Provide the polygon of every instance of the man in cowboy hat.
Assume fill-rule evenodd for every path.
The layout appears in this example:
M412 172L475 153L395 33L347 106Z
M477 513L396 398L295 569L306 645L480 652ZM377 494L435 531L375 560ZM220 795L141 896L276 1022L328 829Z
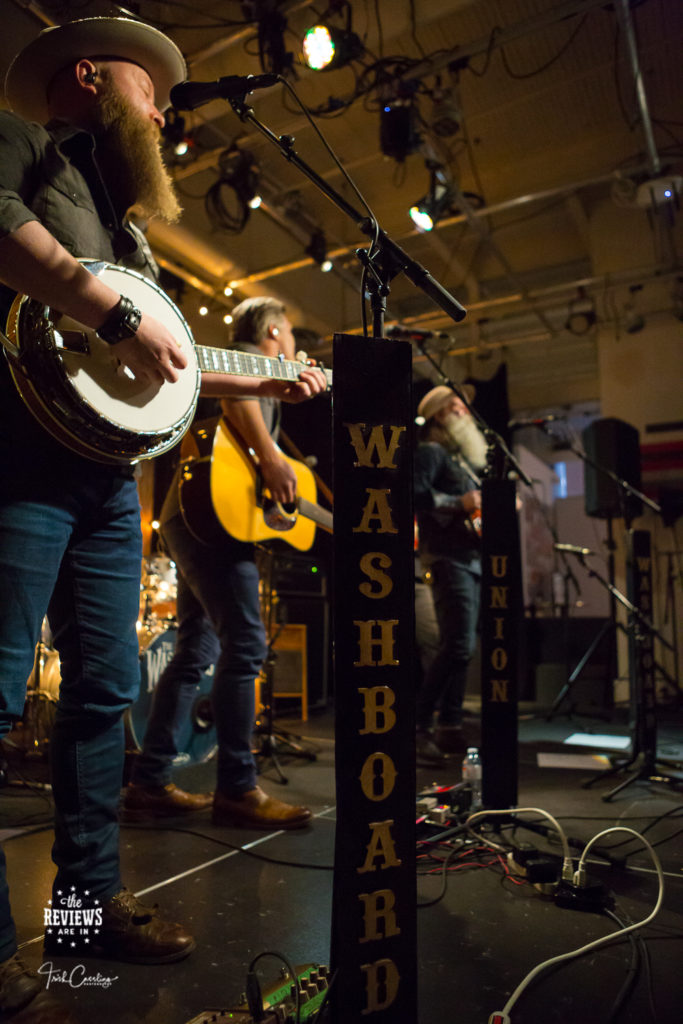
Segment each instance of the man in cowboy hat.
M461 720L468 665L474 649L479 608L481 565L479 537L476 522L481 503L479 474L486 464L486 442L463 400L449 387L440 385L431 389L418 404L418 415L424 419L415 456L415 499L419 536L419 551L422 568L429 573L440 636L438 650L425 675L418 693L416 715L418 760L437 763L463 747ZM461 390L468 404L474 398L474 388L465 384ZM434 733L434 717L438 710L438 731Z
M0 454L4 469L0 492L0 736L21 717L35 647L46 610L61 661L62 684L50 743L55 817L53 910L68 906L85 912L69 937L69 953L81 956L90 951L135 963L169 963L187 956L196 945L190 933L141 903L124 887L120 876L117 811L124 755L122 715L140 688L136 630L141 558L139 506L132 469L88 460L55 441L22 404L3 359L0 368ZM126 18L88 18L45 30L16 56L7 73L4 92L13 112L0 112L0 313L6 313L15 293L25 294L96 331L131 374L145 382L175 382L188 362L168 328L82 266L77 257L124 264L152 277L156 268L141 234L127 218L133 206L145 217L178 218L179 208L159 154L159 135L171 87L186 77L185 61L175 44L155 28ZM0 1019L48 1022L68 1019L16 956L17 945L5 877L5 860L0 854ZM324 375L310 368L293 384L206 375L201 388L207 394L256 394L300 401L324 390ZM51 957L65 948L59 926L47 927L45 943ZM95 916L97 932L82 922Z

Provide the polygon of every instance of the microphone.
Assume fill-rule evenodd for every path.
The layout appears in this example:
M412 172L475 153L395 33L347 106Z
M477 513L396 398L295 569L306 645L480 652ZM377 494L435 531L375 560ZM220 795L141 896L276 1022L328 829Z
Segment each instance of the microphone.
M270 73L242 76L233 75L222 77L212 82L196 82L186 81L173 86L170 92L170 100L173 107L178 110L192 110L217 98L232 99L243 97L248 93L261 88L266 88L277 84L280 76Z
M531 418L513 419L508 422L507 429L516 429L531 426L541 427L547 423L564 420L565 416L551 415L537 418Z
M408 340L412 340L418 342L425 341L433 338L446 339L449 337L447 333L416 329L408 326L400 325L395 325L388 329L386 333L387 337Z
M566 543L555 543L553 546L556 551L570 553L583 556L596 554L590 549Z

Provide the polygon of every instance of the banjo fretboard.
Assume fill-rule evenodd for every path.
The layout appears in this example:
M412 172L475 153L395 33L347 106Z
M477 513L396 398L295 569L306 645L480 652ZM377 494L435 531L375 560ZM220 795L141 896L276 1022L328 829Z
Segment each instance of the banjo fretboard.
M204 372L212 372L254 377L296 381L305 364L296 361L264 356L232 349L220 349L196 344L195 349L200 370ZM323 368L329 388L332 382L332 372Z

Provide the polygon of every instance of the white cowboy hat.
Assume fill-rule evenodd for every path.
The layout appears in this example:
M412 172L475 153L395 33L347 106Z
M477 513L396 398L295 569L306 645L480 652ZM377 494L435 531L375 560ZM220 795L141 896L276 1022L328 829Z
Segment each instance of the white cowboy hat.
M71 62L90 57L117 57L140 65L148 72L154 85L156 105L161 111L168 106L171 87L187 78L187 69L183 55L174 42L154 27L128 18L91 17L45 29L14 58L5 78L5 95L12 110L27 120L44 123L48 120L47 89L54 76Z
M427 421L432 417L450 401L455 393L452 388L444 385L438 385L425 394L418 406L417 413ZM459 391L463 393L468 403L471 404L475 395L475 386L468 384L458 384Z

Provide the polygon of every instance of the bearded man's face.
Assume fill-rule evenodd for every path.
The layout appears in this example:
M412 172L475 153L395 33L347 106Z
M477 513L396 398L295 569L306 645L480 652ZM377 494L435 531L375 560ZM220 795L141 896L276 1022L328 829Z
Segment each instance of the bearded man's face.
M160 115L153 104L153 88L149 77L143 68L129 62L116 60L104 63L98 62L98 74L103 85L96 111L94 129L107 161L115 161L115 166L106 168L108 185L114 183L117 196L127 208L133 207L144 218L158 217L169 223L177 222L182 211L176 195L171 177L163 162L161 152Z

